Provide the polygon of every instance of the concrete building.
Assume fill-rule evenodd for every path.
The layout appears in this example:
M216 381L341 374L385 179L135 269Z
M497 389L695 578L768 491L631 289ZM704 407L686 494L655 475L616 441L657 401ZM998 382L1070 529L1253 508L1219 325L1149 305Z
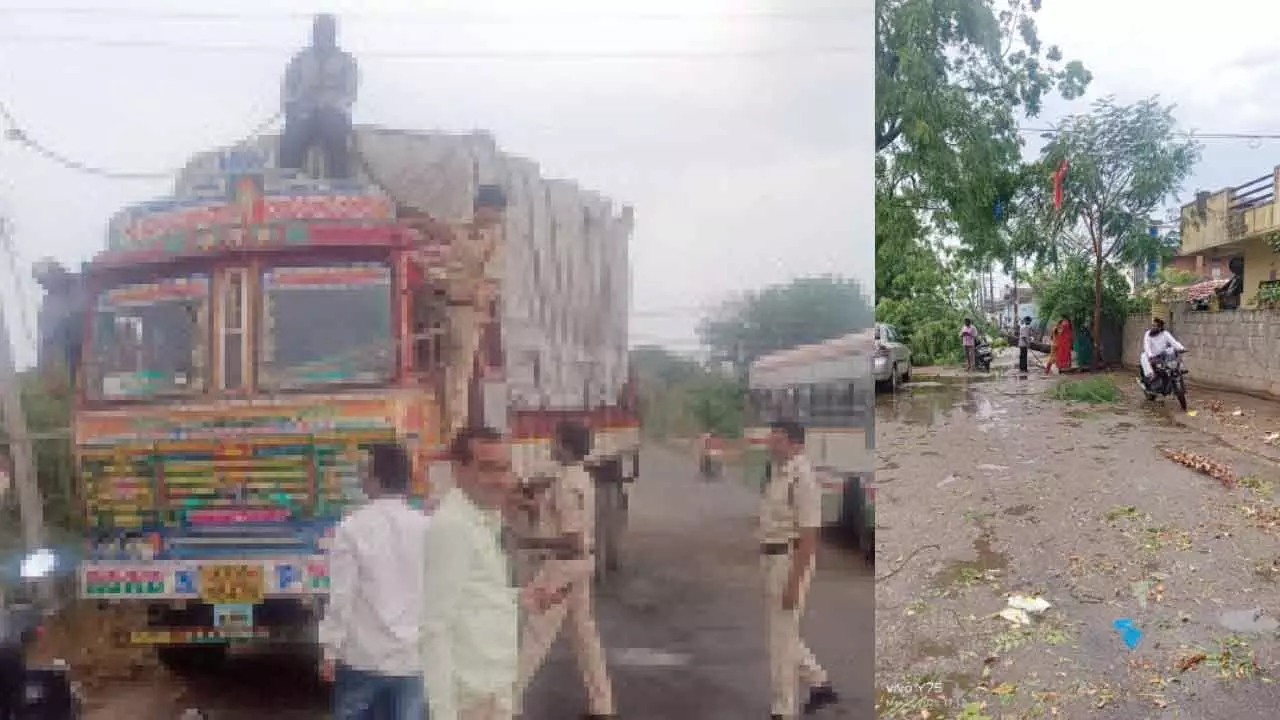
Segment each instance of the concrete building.
M1230 263L1234 258L1243 261L1243 285L1240 300L1240 307L1254 307L1259 287L1280 280L1280 255L1271 244L1280 247L1280 209L1277 205L1277 187L1280 183L1280 166L1270 173L1237 186L1213 192L1198 192L1195 199L1181 208L1181 251L1174 263L1175 267L1193 272L1204 278L1225 282L1231 279Z

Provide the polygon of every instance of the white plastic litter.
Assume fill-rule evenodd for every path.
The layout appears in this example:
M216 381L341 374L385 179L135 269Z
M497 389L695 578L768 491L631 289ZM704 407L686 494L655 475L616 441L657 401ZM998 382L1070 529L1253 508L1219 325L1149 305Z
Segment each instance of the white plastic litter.
M1030 625L1033 617L1038 616L1051 607L1050 603L1042 598L1016 595L1009 598L1006 607L998 613L999 617L1003 618L1017 625Z

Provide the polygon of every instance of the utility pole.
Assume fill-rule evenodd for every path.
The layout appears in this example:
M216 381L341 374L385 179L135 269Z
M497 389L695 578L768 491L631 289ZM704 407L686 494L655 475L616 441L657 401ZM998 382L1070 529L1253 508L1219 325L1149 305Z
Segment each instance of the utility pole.
M29 551L43 544L44 524L42 500L37 483L31 442L22 405L21 390L14 360L9 330L5 313L4 294L0 291L0 417L10 448L13 484L18 498L24 544ZM7 223L0 218L0 242L8 241Z

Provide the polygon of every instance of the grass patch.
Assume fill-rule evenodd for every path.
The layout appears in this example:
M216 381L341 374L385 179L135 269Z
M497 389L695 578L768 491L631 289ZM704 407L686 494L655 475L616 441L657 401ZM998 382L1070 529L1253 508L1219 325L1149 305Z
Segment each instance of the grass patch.
M1103 376L1097 376L1078 380L1061 380L1049 390L1050 396L1056 400L1094 404L1114 403L1121 398L1121 391L1112 378Z
M1257 475L1247 475L1238 480L1239 485L1251 491L1260 497L1269 498L1275 493L1271 482Z

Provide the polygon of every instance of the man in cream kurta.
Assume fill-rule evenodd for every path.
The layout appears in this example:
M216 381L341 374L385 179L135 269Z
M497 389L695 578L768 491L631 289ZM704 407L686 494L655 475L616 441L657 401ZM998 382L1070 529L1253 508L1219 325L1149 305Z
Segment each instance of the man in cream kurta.
M512 492L510 447L493 430L467 430L458 435L453 444L454 473L457 486L446 493L432 516L426 539L426 573L422 635L423 670L432 720L511 720L514 704L513 693L517 677L518 595L511 585L508 561L501 545L502 506Z
M760 536L766 603L768 644L773 701L772 718L795 718L797 709L796 686L802 682L810 691L804 709L806 714L837 701L837 695L829 685L827 675L801 638L800 627L808 592L815 566L817 537L821 524L821 488L804 450L804 428L793 422L782 421L773 423L769 440L775 470L765 488L760 514Z
M549 489L540 513L540 536L524 539L523 547L550 553L524 595L528 613L520 647L518 692L520 696L544 661L565 621L587 693L589 719L613 718L615 710L611 684L592 603L592 581L594 573L595 494L594 481L582 463L590 452L591 432L584 424L566 421L557 426L554 452L561 465L559 476Z

